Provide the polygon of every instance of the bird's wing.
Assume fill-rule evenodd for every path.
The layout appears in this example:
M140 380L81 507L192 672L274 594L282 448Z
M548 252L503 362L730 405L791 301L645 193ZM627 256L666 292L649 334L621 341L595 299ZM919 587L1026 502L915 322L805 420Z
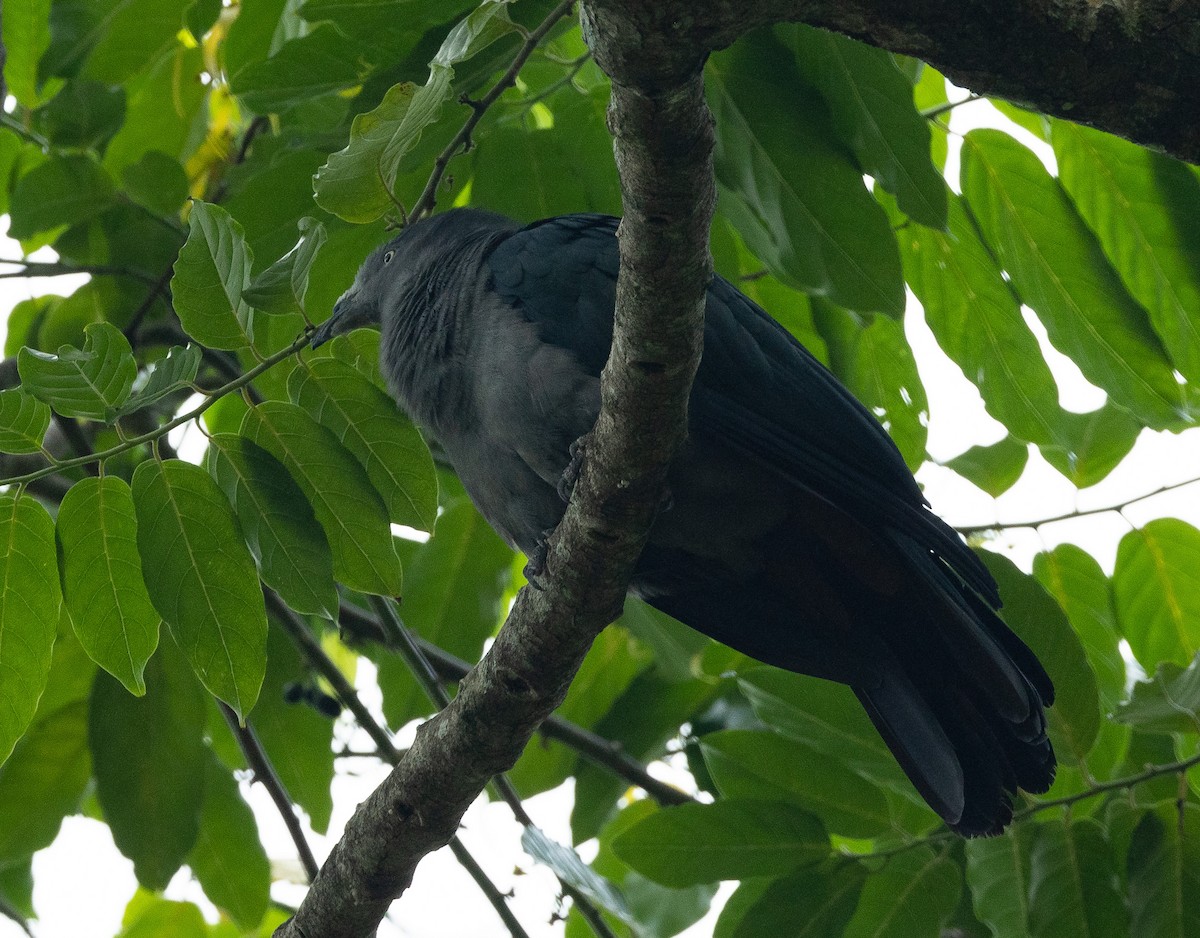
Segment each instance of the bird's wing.
M999 605L993 580L953 530L926 508L925 500L897 448L877 420L836 378L777 322L724 278L717 276L708 289L704 353L691 398L690 417L692 433L712 435L860 518L886 523L947 560L990 605ZM512 234L495 248L489 259L495 290L537 325L543 341L570 349L583 365L598 375L609 353L619 260L615 218L598 215L570 215L538 222Z

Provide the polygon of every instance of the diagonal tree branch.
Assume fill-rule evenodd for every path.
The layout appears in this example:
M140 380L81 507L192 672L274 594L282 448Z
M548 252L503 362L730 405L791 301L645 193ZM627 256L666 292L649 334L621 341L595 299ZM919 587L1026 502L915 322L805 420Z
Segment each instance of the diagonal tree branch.
M498 639L480 664L464 679L452 704L421 727L413 746L386 781L356 811L295 917L276 932L280 938L362 936L371 934L393 900L405 890L421 857L450 840L465 810L492 777L510 768L541 721L559 704L596 634L619 614L631 573L661 499L667 466L685 437L688 392L700 355L704 295L711 268L707 240L714 202L711 118L704 101L700 68L705 57L671 25L681 5L609 0L583 10L589 44L615 84L610 116L625 199L613 351L603 374L601 414L587 444L587 458L562 524L550 540L543 590L523 589ZM655 65L643 74L612 49L632 36Z

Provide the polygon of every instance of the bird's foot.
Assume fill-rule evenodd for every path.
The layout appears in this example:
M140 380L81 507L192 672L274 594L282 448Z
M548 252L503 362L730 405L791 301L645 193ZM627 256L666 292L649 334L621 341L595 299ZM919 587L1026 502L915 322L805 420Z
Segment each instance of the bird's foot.
M571 495L580 475L585 456L587 436L583 436L574 441L569 448L570 460L563 472L557 484L557 492L564 503L569 502Z
M539 591L545 589L539 580L547 569L548 547L548 539L555 529L551 528L543 532L542 536L536 543L523 570L523 574L530 586Z

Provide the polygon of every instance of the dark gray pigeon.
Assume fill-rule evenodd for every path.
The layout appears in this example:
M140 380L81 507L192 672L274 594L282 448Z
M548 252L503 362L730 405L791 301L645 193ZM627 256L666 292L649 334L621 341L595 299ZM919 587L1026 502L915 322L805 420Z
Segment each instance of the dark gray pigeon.
M1016 789L1045 792L1056 769L1043 709L1052 702L1053 685L1033 653L995 614L1000 604L993 578L953 530L930 511L896 447L876 420L831 374L764 311L718 275L708 288L704 351L690 400L689 440L669 473L671 505L656 521L629 590L669 615L757 659L785 669L849 684L917 790L953 829L965 835L996 834L1010 821ZM382 368L399 403L442 449L482 514L509 544L531 556L565 511L557 486L571 459L571 444L591 429L599 409L599 376L610 348L618 266L617 218L571 214L522 227L500 214L457 209L410 226L368 258L312 344L362 324L380 325Z

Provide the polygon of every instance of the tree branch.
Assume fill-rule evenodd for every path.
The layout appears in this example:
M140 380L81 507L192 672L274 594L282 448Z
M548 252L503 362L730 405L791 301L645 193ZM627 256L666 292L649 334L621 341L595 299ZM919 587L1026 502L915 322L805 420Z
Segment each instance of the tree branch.
M700 355L705 291L711 270L707 239L714 203L711 117L705 105L700 71L705 55L674 25L681 16L691 21L689 3L598 2L584 8L585 30L598 62L614 79L610 118L625 198L613 350L602 376L600 417L587 442L587 457L562 523L550 539L542 590L525 587L489 653L463 681L452 704L421 726L412 748L385 782L359 807L294 918L276 933L283 938L371 935L392 901L406 889L421 857L449 841L467 807L489 781L514 763L536 728L562 700L595 635L619 614L632 570L661 499L667 468L685 436L688 393Z

